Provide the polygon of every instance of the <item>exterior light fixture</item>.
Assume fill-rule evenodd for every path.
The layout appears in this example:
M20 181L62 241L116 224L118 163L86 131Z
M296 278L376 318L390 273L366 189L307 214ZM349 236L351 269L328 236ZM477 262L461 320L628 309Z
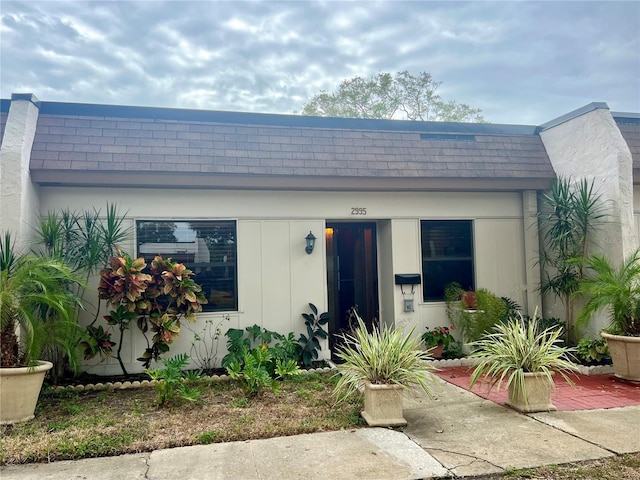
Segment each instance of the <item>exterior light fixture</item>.
M313 252L315 245L316 237L312 234L311 230L308 235L305 238L306 242L306 246L305 250L307 254L311 254Z

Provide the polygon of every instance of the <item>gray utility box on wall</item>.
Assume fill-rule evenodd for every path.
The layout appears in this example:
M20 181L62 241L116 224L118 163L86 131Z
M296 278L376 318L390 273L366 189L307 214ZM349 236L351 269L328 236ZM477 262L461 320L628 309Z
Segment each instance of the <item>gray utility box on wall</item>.
M421 283L421 279L420 274L395 274L395 284L400 285L403 298L403 312L414 312L414 294L415 292L414 285L417 285ZM405 292L404 290L405 285L411 285L411 292ZM406 294L409 298L404 298Z

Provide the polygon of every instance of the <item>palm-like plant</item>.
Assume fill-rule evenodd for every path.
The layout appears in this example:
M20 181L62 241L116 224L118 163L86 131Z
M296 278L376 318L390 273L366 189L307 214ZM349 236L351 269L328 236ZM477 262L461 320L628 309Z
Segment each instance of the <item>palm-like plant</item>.
M107 265L109 259L118 249L121 244L129 239L131 232L131 228L125 224L126 214L120 215L116 206L108 203L104 215L100 209L86 210L78 212L66 209L48 213L40 222L36 229L36 244L42 246L47 255L64 261L80 274L85 276L85 281Z
M362 319L356 315L358 325L353 333L344 335L344 344L340 346L337 356L344 362L337 367L340 377L335 387L335 392L338 398L344 398L356 392L366 383L386 385L397 385L405 388L418 387L430 397L433 395L430 383L435 382L432 372L435 368L430 362L431 358L427 352L421 349L421 338L413 335L413 329L406 336L401 329L393 329L385 325L375 328L370 334Z
M126 224L126 214L121 215L114 204L107 203L105 212L97 208L75 211L64 209L48 212L35 228L35 247L45 256L53 257L70 266L83 283L68 286L84 301L86 292L84 287L98 271L106 266L110 257L114 255L121 244L129 240L132 228ZM106 338L104 329L100 326L96 326L100 310L100 299L97 303L85 302L92 310L93 319L78 339L82 338L81 345L85 350L85 358L88 359L97 354L108 354L112 343ZM43 358L54 361L55 367L52 371L54 381L63 376L67 365L65 353L55 348L46 348L43 352ZM75 322L79 323L78 315Z
M559 297L565 306L566 341L574 341L573 323L574 315L574 301L580 282L583 277L583 263L575 260L586 258L589 254L588 248L591 237L605 215L602 197L595 190L594 183L583 180L573 184L570 178L560 178L553 181L550 192L543 194L539 219L543 248L541 254L541 265L543 269L543 277L541 287L542 293L552 293Z
M79 283L69 267L57 259L32 255L17 256L14 252L10 234L6 232L0 239L0 324L1 330L0 353L1 367L30 366L37 364L43 345L54 345L65 350L69 355L69 359L75 360L76 356L72 350L78 337L77 324L74 320L76 309L81 307L78 297L69 290L68 286ZM20 338L15 332L18 326L21 330Z
M470 388L481 379L488 382L489 390L495 387L499 390L503 382L520 394L522 398L526 398L525 373L542 373L552 385L553 384L552 373L558 371L567 381L571 383L568 373L577 370L577 366L572 363L568 356L574 349L563 346L561 338L562 328L551 327L540 332L537 321L526 322L520 314L519 317L510 319L507 323L496 325L493 332L472 344L473 351L470 357L477 360L470 382Z
M607 258L599 254L591 256L584 264L593 272L581 281L577 294L586 294L589 298L578 317L578 325L585 325L596 312L609 308L611 321L607 329L610 334L633 336L640 336L640 251L636 251L617 268L611 265Z

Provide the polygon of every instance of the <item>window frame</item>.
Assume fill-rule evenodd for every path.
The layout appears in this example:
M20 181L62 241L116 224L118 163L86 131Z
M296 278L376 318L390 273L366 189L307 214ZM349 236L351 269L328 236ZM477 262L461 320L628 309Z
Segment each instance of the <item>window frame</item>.
M155 218L143 217L134 219L134 245L137 258L143 257L148 266L151 262L156 254L142 253L140 251L139 233L138 226L140 222L165 223L185 223L189 224L202 223L227 223L233 225L234 235L234 250L235 258L233 262L229 262L228 267L234 267L233 291L234 295L234 306L216 308L210 303L202 305L202 313L239 312L239 297L238 264L238 220L227 218L199 218L169 217ZM195 271L196 261L191 262L175 259L172 254L162 254L163 258L171 258L175 261L178 261L194 272L193 278L196 283L201 284L198 280L199 274ZM216 262L208 262L213 269ZM205 294L208 300L210 296ZM204 262L197 262L200 265Z
M475 223L474 219L468 218L430 218L428 219L420 219L419 229L420 241L420 264L422 283L422 303L437 303L445 301L444 295L438 298L426 296L426 289L427 285L425 267L425 263L430 263L456 261L466 261L470 262L470 269L471 285L462 285L463 288L468 288L475 289L477 284L476 279L476 261L475 238ZM472 255L458 256L446 256L430 258L425 258L424 252L425 248L423 242L423 225L428 222L437 222L441 223L448 222L467 222L469 230L469 250ZM441 286L445 287L448 284L457 280L452 280Z

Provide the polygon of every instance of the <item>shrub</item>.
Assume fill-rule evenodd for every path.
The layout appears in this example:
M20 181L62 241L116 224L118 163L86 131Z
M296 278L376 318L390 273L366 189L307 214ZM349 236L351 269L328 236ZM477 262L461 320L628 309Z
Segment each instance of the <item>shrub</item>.
M494 326L504 320L509 308L508 303L503 299L497 296L485 289L479 289L474 292L474 309L467 308L468 297L458 284L453 283L447 286L445 293L445 297L447 304L447 314L452 324L461 331L463 336L466 341L473 342L477 341L485 334L491 331Z
M304 313L301 315L305 318L306 334L301 334L298 342L301 347L302 362L307 367L312 366L313 361L318 360L318 352L321 350L320 339L325 339L329 336L322 326L327 324L329 320L329 313L325 312L319 315L317 308L313 303L308 303L312 313Z
M581 364L588 365L601 364L611 359L606 340L602 339L596 339L582 338L578 343L576 350L576 356Z
M196 402L200 400L201 392L197 387L190 386L187 382L192 382L199 379L199 375L192 373L183 373L189 359L188 354L181 354L162 361L165 368L157 369L145 369L145 372L150 376L152 380L156 380L155 388L157 394L156 401L159 406L163 406L180 402Z
M264 329L256 324L243 330L237 329L230 329L226 332L228 353L222 360L222 365L233 379L242 381L247 396L256 396L263 388L278 389L275 380L288 376L300 374L300 370L297 363L300 356L298 344L295 339L294 334L290 333L286 336Z
M147 369L152 360L158 360L161 354L168 352L170 344L180 335L181 320L195 321L195 315L202 310L201 304L208 303L201 288L191 277L193 272L180 263L156 256L150 265L149 274L145 270L147 265L143 258L133 259L127 254L110 258L109 267L100 271L99 297L106 300L109 305L117 307L104 317L110 325L117 325L120 332L120 341L116 357L124 374L128 375L120 356L124 329L128 328L131 321L137 318L137 325L144 335L150 330L154 334L143 354L139 359Z

